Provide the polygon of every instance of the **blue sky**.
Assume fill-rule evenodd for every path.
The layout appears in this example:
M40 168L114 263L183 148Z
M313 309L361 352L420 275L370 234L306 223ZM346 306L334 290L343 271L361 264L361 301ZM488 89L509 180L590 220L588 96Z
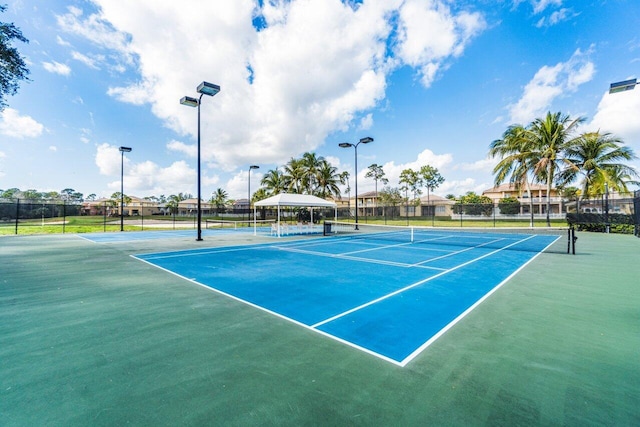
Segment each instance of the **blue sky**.
M640 4L635 0L511 0L507 1L345 0L252 1L248 0L136 0L14 0L0 19L17 25L31 42L15 44L28 61L31 82L23 83L18 94L7 99L10 106L0 113L0 189L14 188L58 191L67 188L105 198L120 190L120 145L134 148L124 159L124 193L142 197L196 192L196 148L197 110L178 104L182 95L196 96L196 86L203 80L222 86L220 94L202 101L202 195L208 199L217 188L224 188L232 199L247 198L248 165L260 165L251 174L251 190L255 191L263 174L310 150L326 158L341 171L354 172L354 150L337 147L370 135L376 141L358 148L358 192L374 190L374 182L363 176L371 163L382 165L391 186L397 186L400 171L428 164L437 167L446 180L435 193L440 195L479 192L493 185L492 169L497 160L487 159L488 145L514 123L526 124L549 111L587 117L583 130L611 131L640 155L640 88L611 96L607 92L610 83L640 76Z

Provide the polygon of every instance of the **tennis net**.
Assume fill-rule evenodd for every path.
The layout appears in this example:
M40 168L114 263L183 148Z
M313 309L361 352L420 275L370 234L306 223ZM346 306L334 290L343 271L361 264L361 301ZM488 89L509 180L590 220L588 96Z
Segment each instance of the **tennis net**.
M206 219L206 229L231 229L254 228L254 220L226 220ZM275 223L275 219L271 219L267 220L255 220L256 227L269 227Z
M541 227L537 228L511 227L488 228L480 227L461 227L457 228L443 227L381 225L344 222L325 221L324 234L356 239L366 239L372 241L382 241L417 244L439 245L473 247L480 247L492 249L506 249L538 252L545 248L549 252L563 252L575 254L575 230L571 227Z

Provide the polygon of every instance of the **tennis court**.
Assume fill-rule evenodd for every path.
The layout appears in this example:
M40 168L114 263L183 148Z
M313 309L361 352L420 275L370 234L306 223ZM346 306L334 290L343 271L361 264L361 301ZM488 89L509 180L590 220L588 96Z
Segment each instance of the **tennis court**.
M137 258L201 285L284 318L356 348L402 366L408 363L438 337L537 255L562 237L563 233L553 234L506 234L498 231L484 232L421 229L420 237L416 228L392 227L375 227L362 225L356 233L283 243L136 255Z
M561 425L640 425L638 351L640 347L638 237L580 232L576 256L563 254L567 243L562 239L543 252L507 250L509 256L532 256L531 261L405 366L367 353L303 324L216 292L132 257L141 254L176 252L188 264L186 255L234 249L246 254L311 254L294 259L346 280L366 269L379 268L373 250L349 255L320 246L304 247L314 241L339 245L341 236L311 239L307 236L279 238L242 232L206 235L204 241L196 242L194 230L185 238L126 240L96 243L75 235L0 236L0 422L3 426L56 425L239 425L445 425L464 426ZM277 270L304 290L305 277L288 262ZM426 268L392 266L388 271L419 270L432 277ZM417 297L418 290L400 293L405 302ZM334 259L350 270L332 273ZM243 265L246 280L251 279L245 266L258 265L245 258ZM215 269L202 264L199 274L210 275ZM312 314L306 321L310 324L328 316ZM349 239L362 250L366 240ZM386 249L387 255L402 250L402 246ZM412 319L406 330L420 329ZM334 295L340 287L340 282L330 285ZM476 270L479 278L494 273ZM369 323L376 319L362 309ZM386 239L381 246L400 244ZM258 275L275 271L269 267ZM465 249L455 244L452 251Z

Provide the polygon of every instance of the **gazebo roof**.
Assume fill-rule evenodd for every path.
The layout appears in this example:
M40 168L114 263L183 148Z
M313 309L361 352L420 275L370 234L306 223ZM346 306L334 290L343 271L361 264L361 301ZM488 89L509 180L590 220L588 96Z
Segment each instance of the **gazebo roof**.
M336 207L336 203L311 195L299 194L282 193L259 201L254 203L254 206L288 206L311 207Z

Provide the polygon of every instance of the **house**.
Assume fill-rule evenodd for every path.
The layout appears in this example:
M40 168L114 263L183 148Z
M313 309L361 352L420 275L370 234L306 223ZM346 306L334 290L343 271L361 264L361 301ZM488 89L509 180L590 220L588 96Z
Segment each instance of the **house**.
M562 216L566 211L566 207L560 194L558 189L552 187L549 195L547 195L547 189L546 185L538 184L529 184L530 193L525 185L518 189L514 184L502 184L483 191L482 195L491 199L496 206L503 198L516 198L520 203L520 215L530 214L531 204L533 202L533 214L546 215L547 201L550 201L550 215Z
M198 207L198 198L191 198L179 202L177 216L196 216ZM208 202L201 201L200 205L201 209L201 215L211 215L215 210L215 205Z

